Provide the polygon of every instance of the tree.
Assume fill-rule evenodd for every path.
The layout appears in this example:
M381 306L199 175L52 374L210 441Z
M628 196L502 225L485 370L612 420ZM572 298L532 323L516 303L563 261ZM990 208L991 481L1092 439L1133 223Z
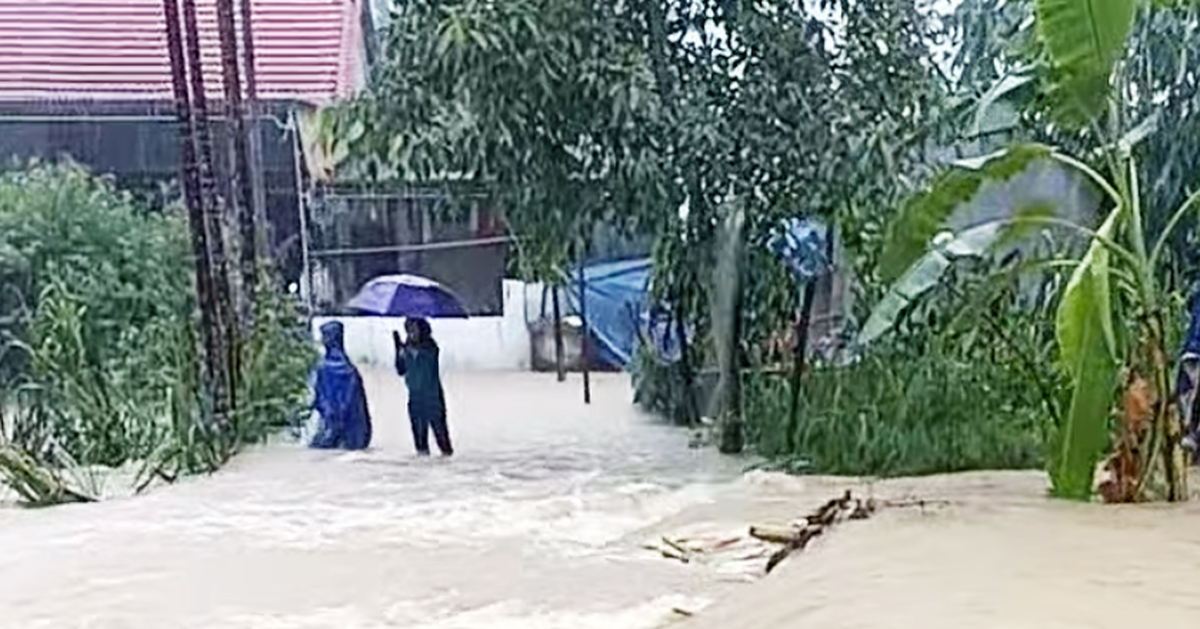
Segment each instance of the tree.
M690 401L692 366L706 361L715 349L710 337L721 225L740 224L733 274L746 280L732 289L725 309L739 315L721 342L735 341L736 348L723 348L727 414L737 415L736 374L748 347L793 322L799 301L793 276L762 246L783 219L798 216L858 222L897 178L879 167L915 165L928 139L919 128L931 119L941 92L938 75L926 58L932 42L930 21L908 0L847 0L832 6L846 21L842 28L790 1L761 2L644 0L630 6L586 0L406 2L390 26L382 62L366 95L331 117L348 158L342 170L352 177L444 182L451 191L484 191L498 201L516 234L526 276L558 282L575 248L600 224L655 236L653 291L691 338L679 362L686 390L677 397ZM686 421L695 420L696 409L686 409Z
M239 272L240 286L239 313L242 326L247 325L254 306L258 268L257 261L256 195L250 153L250 144L242 95L242 80L238 54L239 46L236 29L234 0L216 0L218 33L220 43L226 128L227 160L226 174L229 185L224 192L227 204L236 219L239 233ZM247 21L243 26L246 33L251 33L251 24ZM253 61L252 51L247 47L247 59ZM248 6L249 0L243 0L243 5Z
M341 114L350 153L358 158L358 171L373 179L448 183L453 189L483 191L501 208L508 223L519 235L518 245L526 276L558 283L573 251L578 255L598 222L636 231L646 218L666 211L653 139L646 132L658 115L658 104L644 56L624 24L630 17L610 2L517 0L498 2L464 0L456 2L409 1L400 8L389 26L384 58L366 95Z
M194 3L190 0L182 0L182 13L178 0L163 0L168 52L172 71L173 87L180 127L182 174L191 234L197 298L201 315L201 331L204 348L204 380L208 399L216 424L228 423L233 384L232 380L229 293L220 222L214 191L211 140L207 125L207 111Z
M1020 228L1054 226L1085 236L1086 251L1074 262L1054 316L1061 368L1070 381L1069 401L1059 422L1049 469L1054 492L1063 497L1085 499L1092 495L1094 470L1108 443L1108 419L1118 387L1122 390L1122 409L1108 464L1112 477L1103 489L1107 500L1138 501L1157 494L1172 500L1187 500L1185 469L1179 446L1181 424L1172 397L1165 342L1169 323L1164 286L1169 275L1165 259L1172 233L1200 200L1194 193L1170 210L1150 208L1134 149L1139 133L1124 114L1129 95L1123 78L1143 65L1127 52L1137 15L1155 10L1134 0L1122 0L1101 5L1085 0L1038 0L1035 4L1036 30L1045 60L1038 73L1045 105L1041 112L1068 129L1087 130L1101 140L1098 160L1108 169L1108 176L1077 158L1048 147L1024 145L1010 148L973 166L946 171L918 201L908 206L896 224L897 251L904 251L911 262L923 253L916 247L943 230L943 222L959 203L969 200L985 181L1008 178L1034 159L1050 159L1079 171L1101 191L1110 205L1109 213L1094 230L1026 210L1001 224L977 226L975 243L962 251L975 256ZM1159 212L1168 217L1159 235L1148 235L1149 218ZM1133 321L1133 326L1115 326L1113 321Z

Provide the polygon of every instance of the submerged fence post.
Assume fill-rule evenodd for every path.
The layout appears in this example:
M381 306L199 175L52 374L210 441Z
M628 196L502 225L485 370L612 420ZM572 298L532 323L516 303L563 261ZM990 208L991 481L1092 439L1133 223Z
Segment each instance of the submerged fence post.
M793 350L793 368L791 376L791 396L786 435L787 455L794 454L797 446L795 440L798 423L798 409L802 376L806 363L806 354L817 282L824 276L833 273L833 252L834 226L832 220L826 230L824 248L826 267L822 273L816 274L805 283L800 315L795 328L795 344Z
M555 362L558 383L566 381L564 350L564 344L562 330L562 322L559 291L557 286L550 287L552 305L553 327L555 350Z
M580 298L579 305L581 324L581 334L580 338L581 348L581 365L583 380L583 392L585 405L591 403L590 373L589 330L586 305L587 301L586 293L587 287L586 281L585 266L587 248L585 246L583 255L579 257L578 264Z

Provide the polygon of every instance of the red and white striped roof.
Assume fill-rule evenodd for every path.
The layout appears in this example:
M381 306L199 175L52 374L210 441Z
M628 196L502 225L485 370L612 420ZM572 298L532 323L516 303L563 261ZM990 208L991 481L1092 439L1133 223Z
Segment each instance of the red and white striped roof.
M0 0L0 101L57 100L171 100L173 95L161 0ZM316 104L352 94L362 83L364 74L363 39L356 0L253 0L252 11L259 98L299 100ZM208 97L221 100L221 69L214 0L196 0Z

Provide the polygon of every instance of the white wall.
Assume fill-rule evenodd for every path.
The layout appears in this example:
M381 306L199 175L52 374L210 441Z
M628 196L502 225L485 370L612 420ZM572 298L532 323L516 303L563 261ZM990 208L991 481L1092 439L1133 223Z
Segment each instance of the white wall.
M433 333L441 349L441 366L444 371L513 371L530 369L531 346L526 317L526 289L523 281L503 280L503 316L475 317L464 319L430 319ZM328 321L336 319L344 323L346 348L351 360L360 365L390 366L394 359L392 331L403 329L403 317L316 317L311 321L313 337L319 339L319 327Z

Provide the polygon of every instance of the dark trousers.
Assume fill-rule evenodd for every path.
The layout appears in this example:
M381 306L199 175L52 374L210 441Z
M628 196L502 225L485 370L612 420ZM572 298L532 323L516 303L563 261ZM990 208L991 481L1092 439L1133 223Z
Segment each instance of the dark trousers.
M444 413L437 412L433 413L416 412L410 408L409 412L414 444L418 454L429 454L429 442L428 438L430 430L432 430L439 451L444 455L453 455L453 450Z

